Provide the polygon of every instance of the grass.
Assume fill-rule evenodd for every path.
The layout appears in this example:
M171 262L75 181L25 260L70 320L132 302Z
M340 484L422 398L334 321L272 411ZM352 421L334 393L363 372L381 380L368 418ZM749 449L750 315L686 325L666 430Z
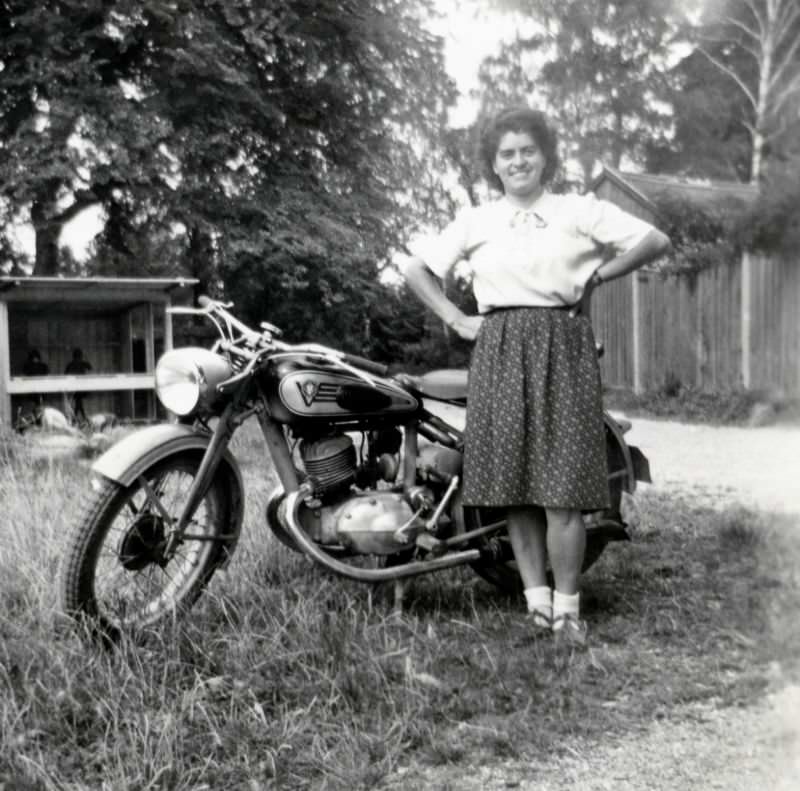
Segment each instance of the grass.
M30 463L24 446L0 443L0 685L0 790L35 789L409 789L417 767L488 763L545 755L571 736L604 739L631 732L687 703L706 699L724 707L744 704L763 694L778 665L784 678L797 677L800 638L794 618L800 603L800 546L792 525L736 508L720 513L694 508L689 501L644 493L638 497L638 520L632 544L612 546L584 579L584 609L591 626L591 649L581 654L528 638L520 601L505 599L466 568L414 580L407 594L403 614L394 614L391 589L364 586L331 577L271 538L261 516L273 478L260 461L261 444L246 434L237 444L248 491L245 535L229 570L216 578L185 624L166 625L141 643L106 653L81 638L57 613L54 581L66 530L79 517L79 501L90 477L85 464Z

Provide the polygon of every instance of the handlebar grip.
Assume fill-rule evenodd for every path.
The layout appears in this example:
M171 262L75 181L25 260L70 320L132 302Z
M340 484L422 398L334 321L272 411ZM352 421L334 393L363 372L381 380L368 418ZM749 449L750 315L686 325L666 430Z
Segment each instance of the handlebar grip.
M348 364L379 376L384 377L388 375L389 370L388 366L356 355L344 354L344 361Z
M213 303L213 300L209 297L205 295L200 295L197 300L198 304L201 308L205 308L209 306Z

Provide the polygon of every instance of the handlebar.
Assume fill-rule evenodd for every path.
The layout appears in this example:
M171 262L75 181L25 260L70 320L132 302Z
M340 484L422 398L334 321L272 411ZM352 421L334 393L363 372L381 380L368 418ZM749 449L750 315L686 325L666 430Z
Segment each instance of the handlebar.
M382 377L387 377L389 370L389 366L355 355L344 353L344 361L348 364Z
M274 336L280 334L278 328L266 324L264 328L272 337L270 341L272 348L287 352L296 351L300 352L305 351L323 354L339 360L346 365L382 377L387 377L389 370L388 366L365 358L314 344L303 344L294 346L275 340ZM205 295L201 295L196 299L200 310L184 309L171 309L175 312L201 312L216 322L215 313L228 325L229 330L232 326L250 341L260 340L264 338L230 314L227 309L231 305L218 302Z

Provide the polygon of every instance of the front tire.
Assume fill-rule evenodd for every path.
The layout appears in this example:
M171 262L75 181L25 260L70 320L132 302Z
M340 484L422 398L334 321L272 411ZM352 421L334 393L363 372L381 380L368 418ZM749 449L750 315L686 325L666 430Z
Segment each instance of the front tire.
M185 538L169 558L164 551L171 526L179 517L203 456L203 451L188 451L170 457L155 464L128 487L104 478L88 496L80 520L68 538L60 575L60 597L63 610L77 619L89 621L93 630L115 640L121 632L135 632L180 615L192 606L226 555L226 543L221 537L230 521L231 496L221 474L215 477L192 518L187 532L210 540Z

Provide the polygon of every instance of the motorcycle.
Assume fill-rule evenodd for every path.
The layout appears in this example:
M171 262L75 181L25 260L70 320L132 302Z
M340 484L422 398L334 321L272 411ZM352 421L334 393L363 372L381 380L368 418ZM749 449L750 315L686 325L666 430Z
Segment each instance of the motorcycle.
M91 490L80 519L69 535L60 573L60 597L64 611L79 619L87 619L106 636L139 630L185 613L202 593L215 571L228 565L241 535L245 494L239 467L228 446L234 433L251 416L258 421L280 484L268 499L264 519L278 540L339 576L370 583L400 580L466 564L505 592L522 588L500 509L464 507L461 496L463 432L431 410L435 402L466 407L466 370L438 370L421 375L389 374L387 366L314 343L286 344L276 326L263 322L257 331L238 320L224 303L201 296L197 308L171 308L171 313L202 315L214 323L220 337L210 349L189 346L164 352L154 370L157 398L176 421L142 428L108 449L93 465ZM611 507L584 514L587 531L584 570L593 565L610 542L630 539L620 511L623 492L634 492L638 480L650 481L648 459L623 439L630 424L604 415Z

